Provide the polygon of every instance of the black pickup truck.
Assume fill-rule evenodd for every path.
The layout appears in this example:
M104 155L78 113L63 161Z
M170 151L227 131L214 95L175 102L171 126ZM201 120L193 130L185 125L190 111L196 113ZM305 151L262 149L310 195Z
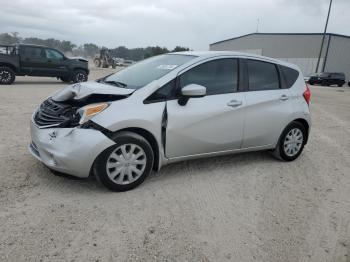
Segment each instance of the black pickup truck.
M0 85L8 85L13 83L16 75L19 76L36 76L55 77L65 82L80 82L87 81L89 72L87 60L80 58L68 58L59 51L49 47L25 44L19 44L15 45L0 45Z

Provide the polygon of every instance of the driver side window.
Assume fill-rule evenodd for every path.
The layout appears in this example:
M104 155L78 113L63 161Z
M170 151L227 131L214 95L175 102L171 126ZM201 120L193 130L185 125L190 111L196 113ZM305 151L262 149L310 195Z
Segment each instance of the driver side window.
M237 91L238 85L238 59L225 58L207 62L197 66L182 74L179 82L181 88L189 84L197 84L206 87L207 91L207 95L215 95L219 94L232 93Z
M46 49L45 51L47 59L58 61L62 61L63 59L63 55L56 51L51 49Z

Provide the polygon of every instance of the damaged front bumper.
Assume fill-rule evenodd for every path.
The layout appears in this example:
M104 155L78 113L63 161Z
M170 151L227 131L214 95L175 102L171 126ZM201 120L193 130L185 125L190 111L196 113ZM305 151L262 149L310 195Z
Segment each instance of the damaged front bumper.
M32 143L28 146L31 154L51 169L64 173L83 178L88 177L95 159L103 151L107 148L115 144L114 142L98 130L90 129L84 129L76 127L72 128L40 128L36 126L32 119L30 127Z

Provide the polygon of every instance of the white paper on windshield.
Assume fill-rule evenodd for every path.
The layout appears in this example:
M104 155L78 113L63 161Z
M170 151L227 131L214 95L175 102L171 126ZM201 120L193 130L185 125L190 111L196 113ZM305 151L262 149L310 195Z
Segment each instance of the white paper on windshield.
M176 65L160 65L156 68L158 69L165 70L172 70L178 66Z

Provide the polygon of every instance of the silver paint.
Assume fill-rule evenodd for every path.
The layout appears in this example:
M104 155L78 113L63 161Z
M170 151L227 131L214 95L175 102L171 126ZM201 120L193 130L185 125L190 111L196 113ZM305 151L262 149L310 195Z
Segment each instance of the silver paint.
M94 82L80 83L79 89L71 86L60 92L56 93L56 98L62 99L68 97L78 99L94 93L124 95L129 97L117 101L111 102L109 107L92 118L95 123L113 132L133 128L146 131L153 136L159 151L159 161L158 169L167 163L196 158L275 148L281 133L288 124L296 119L304 119L311 127L311 119L308 105L302 95L305 90L305 84L300 70L294 65L267 57L231 52L180 52L180 54L190 54L198 57L185 64L178 67L159 79L137 90L116 87ZM300 72L299 78L291 89L250 92L240 92L227 94L211 95L189 99L186 105L181 106L176 99L153 103L144 103L145 99L162 86L188 70L204 62L221 58L249 58L288 66ZM93 162L99 154L115 143L100 132L92 129L68 128L70 134L65 137L68 132L66 128L58 128L38 129L32 122L32 138L38 148L40 155L39 159L51 168L82 177L88 176ZM165 107L167 112L166 147L163 147L161 125ZM52 142L49 135L57 129L57 136ZM57 163L49 162L52 155Z

